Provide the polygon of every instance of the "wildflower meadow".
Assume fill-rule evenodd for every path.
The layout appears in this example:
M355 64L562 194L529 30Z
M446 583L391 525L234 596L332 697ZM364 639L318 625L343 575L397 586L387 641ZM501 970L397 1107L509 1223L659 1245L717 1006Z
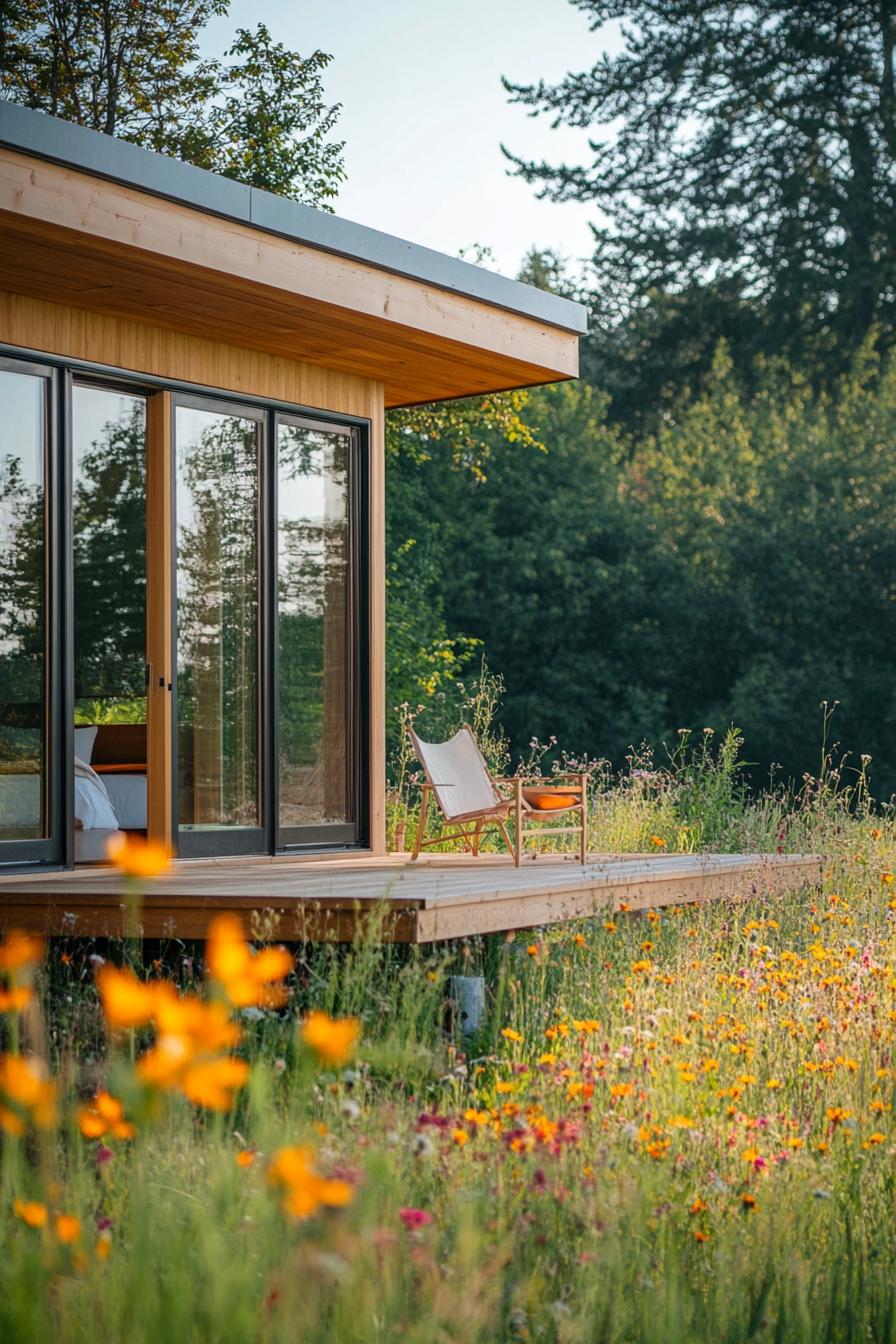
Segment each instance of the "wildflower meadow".
M577 924L419 950L381 944L370 931L353 946L282 947L263 929L216 918L203 945L52 941L10 933L0 948L3 1048L0 1057L0 1339L11 1341L465 1341L889 1340L896 1331L896 1225L893 1218L896 1069L896 825L861 792L814 780L799 797L741 800L729 823L767 831L768 846L812 848L826 857L821 889L635 914L618 908ZM596 800L597 825L628 826L637 846L676 847L694 826L694 770L653 789L630 777ZM488 1019L477 1037L463 1038L450 1014L450 975L486 975ZM165 859L139 850L117 856L136 884Z

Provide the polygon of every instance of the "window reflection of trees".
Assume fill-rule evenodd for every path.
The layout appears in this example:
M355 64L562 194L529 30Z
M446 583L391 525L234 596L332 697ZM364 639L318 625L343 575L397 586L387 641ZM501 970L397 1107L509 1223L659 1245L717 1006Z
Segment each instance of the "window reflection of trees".
M75 454L73 500L74 588L74 675L76 719L87 722L116 720L145 721L144 677L146 614L146 412L145 399L94 389L75 388L74 408ZM100 398L116 411L82 450L77 443L80 398L85 411Z
M349 452L349 436L281 424L278 439L279 472L278 593L279 610L280 824L286 826L349 820L348 777L348 648L347 644Z
M258 425L253 421L180 407L177 416L178 465L177 512L178 685L180 816L183 825L256 825L260 824L258 728Z
M10 777L5 784L0 778L0 839L36 838L46 834L41 785L35 782L33 791L23 776L40 776L44 770L45 590L44 485L43 474L45 381L33 376L2 372L0 378L6 412L5 443L0 450L0 776Z

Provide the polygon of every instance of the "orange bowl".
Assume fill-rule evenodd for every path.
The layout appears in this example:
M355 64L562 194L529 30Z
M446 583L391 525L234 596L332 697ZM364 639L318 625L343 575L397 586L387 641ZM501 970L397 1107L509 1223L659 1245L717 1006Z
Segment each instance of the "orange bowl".
M565 809L576 805L579 800L578 796L565 790L553 788L523 787L522 792L523 797L530 807L544 811Z

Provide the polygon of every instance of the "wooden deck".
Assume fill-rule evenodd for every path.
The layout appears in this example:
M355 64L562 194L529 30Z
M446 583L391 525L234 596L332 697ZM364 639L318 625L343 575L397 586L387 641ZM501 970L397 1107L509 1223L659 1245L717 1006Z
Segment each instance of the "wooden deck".
M634 910L800 889L820 882L823 859L809 855L592 855L585 867L562 855L542 855L516 869L506 856L429 855L412 864L405 853L385 857L231 859L177 862L167 875L144 884L142 926L145 937L202 938L211 914L224 909L262 916L269 935L288 940L350 940L360 923L382 921L382 936L398 941L416 943L551 924L611 911ZM74 871L0 877L0 928L17 927L53 935L116 936L122 934L124 886L114 870L96 867Z

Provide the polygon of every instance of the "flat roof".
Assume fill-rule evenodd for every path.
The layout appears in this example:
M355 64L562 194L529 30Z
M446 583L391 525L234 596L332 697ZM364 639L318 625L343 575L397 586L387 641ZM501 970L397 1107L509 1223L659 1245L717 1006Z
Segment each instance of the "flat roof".
M430 249L320 210L235 181L175 159L25 107L0 99L0 145L149 193L311 247L345 257L575 333L587 331L587 310L583 305Z

